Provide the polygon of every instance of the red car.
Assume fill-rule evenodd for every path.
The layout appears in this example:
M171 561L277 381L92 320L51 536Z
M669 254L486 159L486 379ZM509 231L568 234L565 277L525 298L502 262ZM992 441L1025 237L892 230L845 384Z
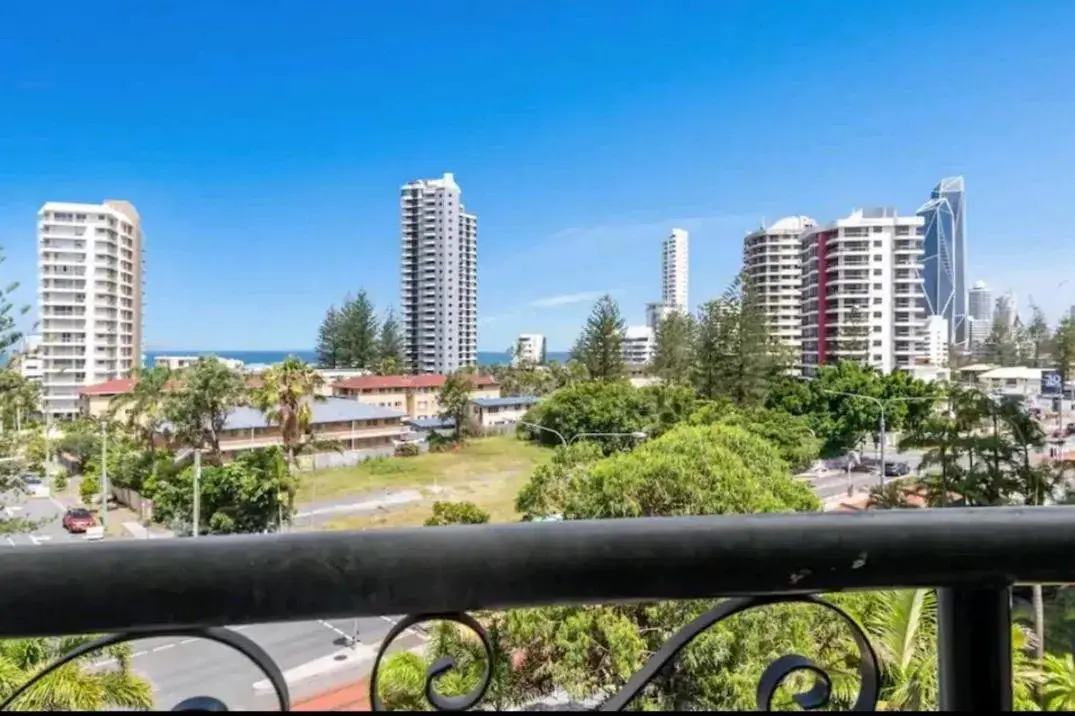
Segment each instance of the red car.
M81 508L73 508L66 511L62 520L63 527L71 533L84 533L89 528L95 526L96 522L94 516L88 510Z

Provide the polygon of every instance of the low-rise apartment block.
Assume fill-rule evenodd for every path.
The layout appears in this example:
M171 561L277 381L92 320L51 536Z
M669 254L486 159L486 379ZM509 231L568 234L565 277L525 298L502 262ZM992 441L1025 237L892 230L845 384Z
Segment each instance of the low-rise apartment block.
M353 378L335 383L332 387L334 396L357 400L367 404L401 411L412 419L419 419L437 417L441 412L438 397L447 377L441 374L422 375L366 376ZM471 378L475 388L469 395L473 398L500 398L500 386L492 376L476 375Z
M484 430L489 429L512 427L518 423L532 406L540 402L540 398L533 396L512 396L493 398L478 398L472 399L469 405L469 417Z
M342 451L354 451L371 455L391 455L395 444L406 431L403 421L407 416L402 412L347 399L330 397L311 402L311 433L320 441L337 445ZM225 460L233 459L240 451L281 445L279 426L269 423L261 411L248 407L238 407L230 413L221 432L220 447Z

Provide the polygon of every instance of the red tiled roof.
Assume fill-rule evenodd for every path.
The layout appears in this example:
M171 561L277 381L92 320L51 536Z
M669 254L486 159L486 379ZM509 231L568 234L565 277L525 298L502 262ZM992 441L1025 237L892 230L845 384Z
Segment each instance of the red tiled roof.
M78 391L80 395L99 396L105 396L116 395L130 392L135 384L135 380L131 378L115 379L98 384L83 386Z
M443 374L424 374L422 375L362 376L345 379L334 384L334 387L362 390L391 389L402 390L410 388L435 388L443 385L446 378ZM495 378L489 375L476 375L471 378L476 387L486 387L498 385Z

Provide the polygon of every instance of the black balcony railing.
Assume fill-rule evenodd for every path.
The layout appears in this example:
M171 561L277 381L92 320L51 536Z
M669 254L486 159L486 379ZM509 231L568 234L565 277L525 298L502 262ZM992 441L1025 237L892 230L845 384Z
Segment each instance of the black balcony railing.
M381 615L414 614L396 624L383 643L371 677L371 703L377 708L377 666L392 638L419 621L453 620L476 631L488 650L489 637L468 611L545 605L596 604L727 597L674 635L601 709L626 708L675 656L704 630L731 615L761 605L791 601L819 603L847 622L859 650L859 687L855 710L870 710L878 704L879 663L863 629L839 609L820 600L818 593L860 589L937 587L941 710L1004 710L1012 708L1011 587L1018 582L1055 584L1075 581L1068 560L1075 551L1075 507L875 511L859 514L796 514L589 521L163 540L12 548L0 552L0 638L93 633L111 633L86 649L154 635L198 636L222 643L247 655L267 677L285 711L289 706L288 685L267 652L225 625ZM800 707L815 708L828 701L830 681L822 668L803 656L787 655L770 664L757 687L758 707L766 710L774 692L792 672L814 673L814 687L795 697ZM451 698L438 695L433 679L452 665L438 662L428 675L426 692L435 707L450 710L480 705L488 678L471 694ZM179 705L186 710L222 710L223 705L207 697Z

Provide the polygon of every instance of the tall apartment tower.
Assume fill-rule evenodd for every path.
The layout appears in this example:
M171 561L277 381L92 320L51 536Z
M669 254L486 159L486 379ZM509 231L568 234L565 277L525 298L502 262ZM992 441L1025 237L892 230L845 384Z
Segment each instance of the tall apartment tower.
M927 313L921 275L923 256L923 217L900 216L891 208L855 210L848 218L806 230L802 236L802 359L805 375L813 375L817 366L839 359L860 361L886 372L911 366L928 353L925 338Z
M417 373L448 373L477 363L477 216L465 212L461 199L461 190L450 172L439 179L420 180L405 184L401 189L401 299L405 359L410 370Z
M923 274L926 305L930 314L944 316L948 322L950 344L965 347L969 338L966 323L968 294L965 279L966 250L965 241L965 183L963 177L949 177L941 180L932 190L930 199L915 212L924 222L924 243Z
M685 312L689 311L688 302L688 273L689 263L688 250L689 236L687 231L680 229L672 229L670 234L662 243L662 291L661 302L666 308Z
M992 293L983 281L977 281L968 293L968 312L967 335L969 346L973 351L981 349L987 341L993 327L994 309L995 305Z
M79 415L79 387L130 375L142 363L143 237L139 213L126 201L110 200L100 204L48 202L38 211L39 278L38 298L41 370L42 409L49 417L62 419Z
M805 216L790 216L782 219L769 226L763 226L744 237L743 255L744 269L766 315L770 334L797 353L801 350L802 250L800 236L807 230L817 226L817 221Z

